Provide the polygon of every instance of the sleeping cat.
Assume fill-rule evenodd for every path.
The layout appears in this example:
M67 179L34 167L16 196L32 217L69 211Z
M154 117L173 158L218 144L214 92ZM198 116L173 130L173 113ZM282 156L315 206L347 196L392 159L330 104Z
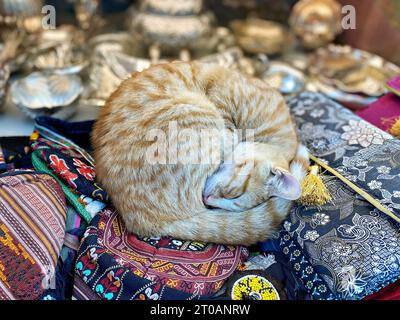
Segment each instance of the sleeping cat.
M282 96L262 81L216 65L193 62L176 62L156 65L125 80L111 96L103 107L95 124L92 137L97 177L111 196L114 205L121 215L128 230L142 236L170 236L181 239L219 243L248 245L267 239L273 231L286 217L294 199L299 198L301 192L300 183L306 174L309 162L307 150L299 144L289 111ZM200 147L194 134L186 134L185 139L179 138L179 134L168 134L172 122L181 130L199 130L208 129L226 133L217 137L219 143L229 135L233 142L228 149L228 143L210 144ZM238 129L252 129L253 142L235 137ZM177 147L177 154L162 148L161 142L166 141L162 134L153 136L152 132L160 132L168 135L168 148ZM204 160L217 150L219 161L195 162L196 156L202 154ZM180 161L175 158L189 152L191 161Z

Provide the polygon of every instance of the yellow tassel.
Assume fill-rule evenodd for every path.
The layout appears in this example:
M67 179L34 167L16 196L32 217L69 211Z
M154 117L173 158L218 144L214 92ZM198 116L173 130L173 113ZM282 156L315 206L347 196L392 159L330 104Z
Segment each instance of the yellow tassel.
M389 133L395 137L400 138L400 118L398 118L391 128L388 131Z
M306 205L321 206L332 200L331 196L329 192L324 183L319 175L319 171L320 167L318 165L314 165L310 167L310 171L308 175L304 178L301 185L302 189L302 194L299 200L300 203Z

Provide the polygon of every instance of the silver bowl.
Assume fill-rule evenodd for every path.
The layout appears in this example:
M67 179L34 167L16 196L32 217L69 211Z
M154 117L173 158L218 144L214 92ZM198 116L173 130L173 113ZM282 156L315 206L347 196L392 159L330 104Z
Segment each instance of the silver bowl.
M135 48L128 46L129 42L124 34L104 34L92 39L90 43L93 48L91 64L88 70L89 80L80 102L86 105L102 106L111 93L116 89L121 82L135 72L142 71L148 68L151 64L150 60L131 55L132 50L134 52Z
M123 52L125 54L131 56L142 56L147 54L147 50L137 41L134 38L130 33L126 32L116 32L114 33L108 33L100 34L94 37L89 40L89 46L93 51L104 50L100 48L104 48L106 50L111 50Z
M279 90L284 95L294 94L298 93L304 89L305 85L305 76L301 71L294 68L288 64L283 62L276 61L269 63L269 67L261 76L261 78L273 87Z
M210 33L211 31L211 19L209 15L205 14L198 16L166 16L144 13L138 13L133 22L134 28L142 34L146 43L150 44L157 43L163 48L174 49L184 47L190 47L194 42Z
M68 25L63 25L54 30L43 30L41 33L31 36L30 40L32 44L28 50L29 58L25 64L25 67L29 70L49 71L61 74L66 74L79 73L89 64L88 57L89 55L84 42L85 37L83 33L72 26Z
M255 75L255 69L252 60L244 56L243 51L238 47L232 47L223 51L209 55L203 57L197 60L206 63L210 63L219 65L228 68L236 70L249 75Z
M169 0L142 0L140 4L140 10L157 14L164 15L180 16L195 15L199 14L201 12L203 5L203 1L199 0L187 0L183 1Z
M15 105L21 109L25 114L32 118L41 115L53 115L57 113L62 115L62 119L71 116L74 112L74 108L71 108L72 103L79 97L83 90L80 78L75 75L63 75L51 73L35 72L21 79L17 80L12 84L10 89L11 99Z
M371 97L379 97L387 92L385 85L386 81L400 73L400 68L392 63L374 54L348 46L334 45L330 45L319 49L310 57L309 70L310 74L326 85L349 94L361 94Z

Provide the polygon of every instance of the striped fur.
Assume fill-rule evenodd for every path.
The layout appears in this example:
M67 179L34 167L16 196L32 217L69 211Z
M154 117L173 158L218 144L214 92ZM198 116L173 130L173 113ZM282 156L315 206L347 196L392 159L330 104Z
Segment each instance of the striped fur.
M250 244L267 238L275 227L286 217L292 201L274 197L269 199L264 189L265 179L273 177L271 172L275 166L281 168L286 172L290 171L300 181L305 174L308 164L308 155L305 149L299 146L294 126L287 107L281 95L260 80L247 77L234 71L210 64L176 62L154 66L125 80L110 97L102 110L94 127L92 139L94 146L97 176L110 195L115 206L121 214L128 229L142 236L162 236L167 235L182 239L231 244ZM246 193L246 203L240 203L241 210L210 209L204 205L203 197L207 179L216 174L219 163L203 164L149 164L146 159L146 153L153 143L148 141L146 136L151 129L160 129L166 132L170 122L176 122L180 129L254 129L257 152L254 169L246 174L250 178L237 182L234 173L225 189L218 191L229 198L229 193ZM192 141L190 137L187 143L178 145L183 149L192 150ZM169 137L172 144L179 144L176 137ZM209 154L211 149L194 150Z

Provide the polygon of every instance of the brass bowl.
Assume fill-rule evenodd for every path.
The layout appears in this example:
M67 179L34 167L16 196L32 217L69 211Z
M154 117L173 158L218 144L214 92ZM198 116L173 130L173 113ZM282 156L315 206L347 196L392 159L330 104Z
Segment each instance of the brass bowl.
M278 23L271 21L253 18L245 20L236 20L232 22L230 26L233 31L237 41L241 48L247 52L254 54L258 54L263 53L269 55L281 53L292 43L292 37L288 29L284 26Z
M303 46L308 49L315 49L324 46L333 41L338 34L342 31L341 22L342 17L341 10L341 5L335 0L299 0L293 8L289 19L289 23L293 31L300 40Z

